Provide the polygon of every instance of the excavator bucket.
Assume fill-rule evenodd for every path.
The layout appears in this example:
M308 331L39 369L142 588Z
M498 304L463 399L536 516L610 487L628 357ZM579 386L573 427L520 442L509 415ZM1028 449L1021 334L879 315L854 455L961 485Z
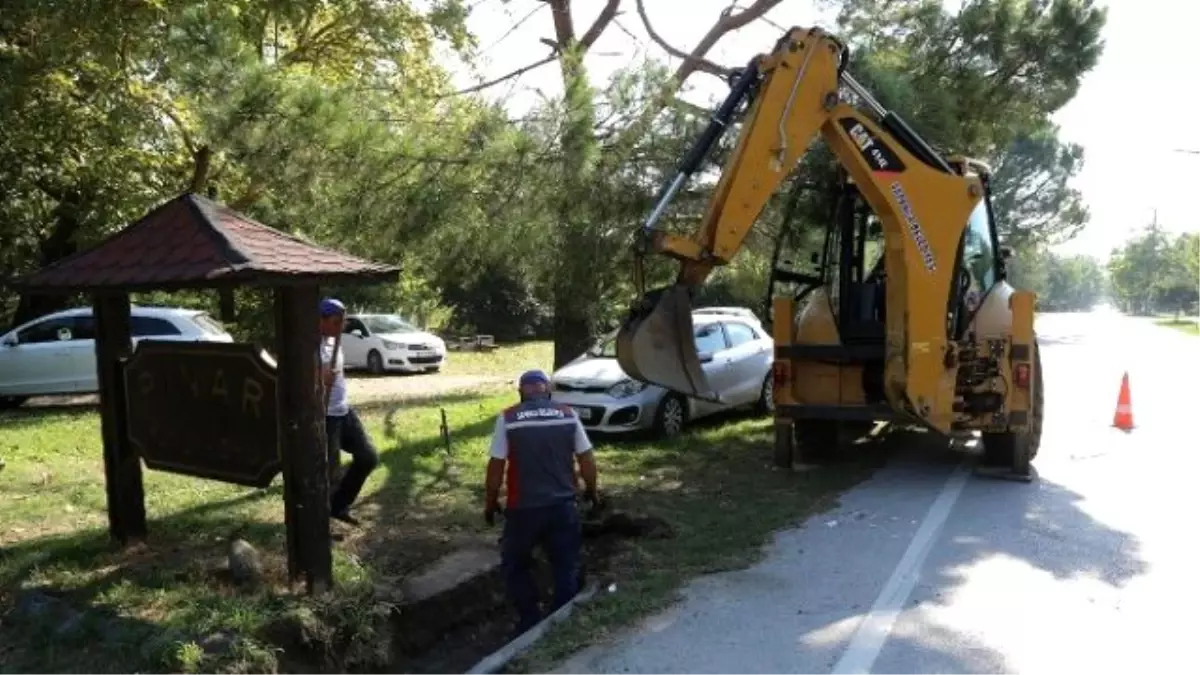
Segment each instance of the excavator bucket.
M688 288L679 284L647 293L642 303L621 326L616 339L616 351L618 363L624 372L635 379L698 398L714 398L697 353L693 326L691 301Z

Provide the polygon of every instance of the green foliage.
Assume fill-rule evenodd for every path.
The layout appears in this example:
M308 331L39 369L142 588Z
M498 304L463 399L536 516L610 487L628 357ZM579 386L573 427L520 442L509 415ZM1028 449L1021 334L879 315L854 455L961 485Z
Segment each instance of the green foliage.
M451 50L470 60L476 43L464 26L468 3L353 0L172 0L124 4L110 0L92 4L9 2L0 24L0 274L17 274L53 262L123 226L184 189L206 192L269 225L369 258L401 264L404 276L393 287L325 289L364 309L399 312L433 330L491 333L504 340L569 333L564 356L617 322L631 296L628 239L708 119L683 103L672 103L651 118L645 133L626 133L659 98L671 71L659 62L632 63L607 82L593 82L582 63L579 44L561 52L564 96L544 100L519 121L477 95L448 96L451 78L434 62L434 52ZM1086 222L1086 210L1067 184L1082 164L1079 149L1062 144L1048 118L1069 99L1098 56L1104 13L1084 0L976 0L954 14L934 0L845 0L838 29L854 47L853 72L932 141L952 151L979 155L996 165L996 202L1006 240L1024 250L1073 236ZM775 197L734 263L714 274L704 299L759 307L785 199ZM808 259L833 207L826 191L833 163L827 148L817 145L788 183L807 185L792 225L801 235L787 246L786 257ZM693 232L711 193L713 172L729 157L732 132L711 159L708 172L685 188L660 222L670 230ZM271 337L271 298L260 292L238 290L235 335L264 340ZM161 296L159 302L198 303L217 315L215 293ZM675 270L670 260L653 260L650 283L668 282ZM0 319L17 312L16 296L0 291Z
M1015 258L1010 263L1010 283L1019 288L1031 290L1037 293L1037 310L1051 312L1088 311L1107 295L1107 281L1105 271L1100 262L1092 257L1083 255L1067 256L1057 255L1043 247L1017 249Z
M1046 123L1032 131L1020 134L1004 152L999 153L993 165L992 200L1002 241L1015 248L1068 241L1082 231L1089 218L1089 213L1080 193L1068 184L1077 175L1083 164L1083 148L1074 144L1063 144L1057 137L1057 130Z
M1122 310L1141 315L1170 312L1177 314L1185 312L1195 314L1200 296L1200 274L1196 268L1200 263L1200 233L1184 233L1172 238L1155 223L1144 229L1140 235L1128 241L1120 248L1113 251L1108 263L1113 297Z

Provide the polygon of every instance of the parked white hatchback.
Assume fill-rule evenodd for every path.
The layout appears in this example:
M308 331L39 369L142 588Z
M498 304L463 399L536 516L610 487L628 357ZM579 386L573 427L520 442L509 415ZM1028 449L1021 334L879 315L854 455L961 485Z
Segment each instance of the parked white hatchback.
M17 407L32 396L95 393L98 389L94 339L96 331L91 307L82 307L49 314L19 326L0 337L0 409ZM131 333L135 344L142 339L184 341L234 342L232 336L204 311L169 307L136 306L131 307Z
M422 330L393 314L349 314L346 319L341 342L347 369L366 369L375 375L389 371L412 372L437 372L444 364L448 355L445 342L436 335Z

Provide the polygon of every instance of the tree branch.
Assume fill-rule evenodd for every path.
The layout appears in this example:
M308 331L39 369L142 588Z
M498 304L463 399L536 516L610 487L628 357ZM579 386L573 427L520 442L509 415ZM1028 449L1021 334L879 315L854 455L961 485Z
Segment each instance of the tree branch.
M622 141L632 142L644 134L657 114L670 103L679 89L690 75L697 71L699 62L723 36L759 18L779 4L783 0L756 0L749 7L733 15L728 7L722 12L720 17L696 45L655 99L643 111L639 117L622 136Z
M514 70L506 74L473 86L454 92L437 96L438 99L443 99L470 93L474 93L493 86L522 75L537 68L555 61L557 57L555 53L535 62Z
M189 132L186 126L179 116L171 109L169 104L154 102L161 112L172 121L180 133L186 149L193 156L197 154L197 149Z
M590 48L616 16L620 5L621 0L608 0L592 25L585 33L579 42L584 50Z
M689 64L697 70L719 76L726 76L732 71L728 68L722 67L702 57L687 53L671 45L653 28L646 12L644 0L636 0L636 8L643 25L651 40L673 57L683 59L685 64Z
M779 4L783 0L756 0L749 7L735 14L730 13L727 9L699 42L690 54L691 60L685 61L675 73L675 79L680 86L697 69L694 59L703 58L720 39L729 32L739 29L759 18Z

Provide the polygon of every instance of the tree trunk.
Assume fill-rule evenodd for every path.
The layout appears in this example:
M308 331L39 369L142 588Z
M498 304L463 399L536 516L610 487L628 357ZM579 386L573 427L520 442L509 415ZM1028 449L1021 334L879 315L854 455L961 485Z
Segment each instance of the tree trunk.
M560 312L556 310L554 318L554 349L553 368L557 370L582 354L592 345L592 322L585 317L574 316L569 312Z
M42 268L53 264L77 252L76 236L82 226L80 215L84 198L79 190L70 193L56 207L54 224L48 236L39 243L38 266ZM10 329L37 318L66 308L71 298L68 294L22 293L12 319Z
M554 311L554 368L558 369L577 356L589 346L600 297L595 278L589 271L596 265L608 263L592 259L585 252L597 250L596 239L600 235L585 207L589 204L586 193L596 144L594 135L595 115L592 97L583 60L588 47L603 28L598 22L580 42L575 38L569 1L553 0L552 5L566 107L566 118L561 137L563 172L557 210L559 218L556 240ZM609 2L606 6L615 11L618 2Z

